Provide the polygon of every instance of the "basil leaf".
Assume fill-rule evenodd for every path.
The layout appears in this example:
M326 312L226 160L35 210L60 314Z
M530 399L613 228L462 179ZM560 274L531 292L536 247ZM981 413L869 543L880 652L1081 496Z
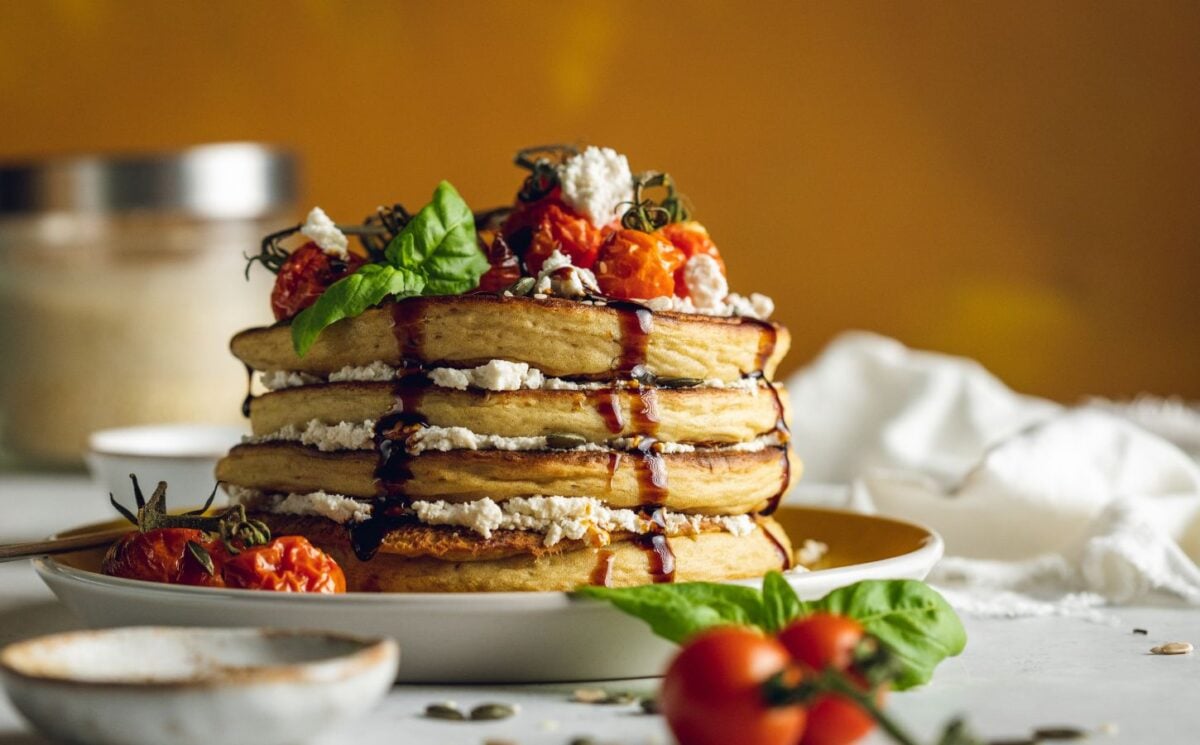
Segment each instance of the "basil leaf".
M958 617L943 597L927 585L916 580L867 580L832 591L812 605L812 609L849 616L860 622L868 633L874 636L891 652L900 664L893 684L896 689L903 690L929 681L936 666L944 659L962 653L966 643L966 633Z
M480 277L489 269L489 263L478 245L473 214L450 182L442 181L435 190L432 201L418 212L385 249L385 257L394 266L419 272L427 279L423 294L430 295L460 294L478 286Z
M672 642L681 643L702 630L715 626L730 625L763 626L765 614L761 594L757 589L743 586L701 582L670 585L650 585L627 588L584 587L576 591L578 595L608 601L622 611L648 623L655 634Z
M791 621L808 613L808 604L799 598L782 573L773 570L763 578L762 594L764 610L764 620L763 629L769 633L776 633L788 625Z
M293 319L291 326L293 345L298 355L303 357L324 329L339 320L358 315L390 295L401 297L420 294L426 285L425 278L412 270L380 264L367 264L327 288L314 304L304 310Z

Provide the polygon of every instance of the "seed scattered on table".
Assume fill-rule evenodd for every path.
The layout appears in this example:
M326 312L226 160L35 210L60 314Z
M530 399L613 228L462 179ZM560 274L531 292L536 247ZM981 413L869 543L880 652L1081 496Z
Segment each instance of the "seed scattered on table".
M455 721L462 721L466 719L466 715L451 702L435 703L427 705L424 713L426 717L436 719Z
M1035 740L1027 738L1019 738L1015 739L1011 739L991 740L987 741L986 745L1038 745Z
M658 700L654 698L643 698L639 703L642 711L647 714L661 714L661 706Z
M507 739L488 739L484 741L483 745L519 745L518 741Z
M603 689L581 688L574 691L571 698L572 701L582 703L599 703L605 700L608 695Z
M516 712L515 707L504 704L494 703L485 703L474 707L470 713L470 719L474 721L494 720L505 719L513 716Z
M637 697L630 693L626 692L615 692L606 694L606 697L597 703L604 705L626 705L631 704L637 701Z
M1134 628L1132 631L1133 634L1138 635L1148 635L1148 630L1141 628Z
M581 737L576 737L569 741L569 745L596 745L596 740L590 737L583 736Z
M1193 651L1193 645L1188 642L1171 642L1151 648L1151 654L1162 655L1173 655L1188 654Z
M1046 727L1035 729L1033 735L1035 741L1063 741L1084 739L1088 737L1089 733L1085 730L1073 727L1059 727Z

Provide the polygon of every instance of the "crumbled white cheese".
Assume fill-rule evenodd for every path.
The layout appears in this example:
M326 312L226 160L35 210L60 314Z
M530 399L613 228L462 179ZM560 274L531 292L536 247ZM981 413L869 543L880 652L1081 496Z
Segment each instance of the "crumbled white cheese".
M320 378L306 373L281 370L276 371L265 371L260 374L260 382L266 390L273 391L323 382Z
M612 149L590 146L581 153L568 159L558 167L558 174L562 189L562 198L565 203L586 217L597 227L604 227L619 218L621 204L633 201L633 178L627 158Z
M471 369L435 368L429 372L429 378L436 385L465 391L470 386L495 391L503 391L540 388L544 380L543 372L526 364L501 360L492 360L485 364Z
M384 382L394 380L398 372L396 368L381 361L376 361L364 366L346 366L338 371L330 373L328 382Z
M738 316L766 320L774 312L774 304L770 297L754 292L748 299L736 293L729 293L723 301L711 307L701 307L690 298L682 298L672 295L638 300L653 311L667 311L723 317Z
M822 542L811 539L806 539L801 547L796 553L796 557L797 563L808 565L813 564L820 560L828 551L828 545Z
M300 232L311 239L328 255L344 259L349 257L347 237L326 214L320 207L314 207L310 212Z
M314 418L302 427L290 424L271 434L243 437L243 442L253 444L281 441L299 442L325 452L347 450L368 450L374 448L374 421L370 420L359 423L341 422L337 424L328 424Z
M495 530L520 530L543 533L545 546L552 546L564 539L579 540L593 532L607 533L618 531L642 534L660 527L634 510L611 508L598 499L582 497L536 496L525 498L512 498L499 502L488 498L464 503L437 501L412 503L412 508L421 522L432 525L450 525L468 528L485 538L490 538ZM663 509L658 512L658 520L668 535L695 534L712 525L740 536L753 531L756 523L747 515L713 517L679 513Z
M233 504L240 504L250 509L270 512L279 514L307 515L324 517L340 524L348 522L360 522L369 518L372 513L372 505L343 495L331 494L321 491L309 493L292 493L285 495L267 495L261 491L228 484L225 488Z
M600 290L594 273L590 270L573 266L571 258L556 248L544 262L539 272L534 289L536 294L547 294L562 298L577 299L599 294Z
M506 436L476 433L465 427L448 427L424 425L414 429L405 441L406 452L414 456L427 451L482 450L529 451L550 450L546 436ZM369 420L359 423L341 422L337 424L327 424L315 419L302 426L287 425L270 434L243 437L243 443L298 442L325 452L351 450L370 450L374 448L374 421ZM654 443L654 451L666 454L692 453L700 449L733 452L758 452L768 447L781 446L784 442L778 433L772 432L744 442L699 447L695 444L659 441ZM636 437L621 437L605 442L586 442L569 450L580 452L628 451L636 449L643 439Z
M717 308L721 304L729 293L728 284L719 264L713 257L707 254L696 254L687 261L684 268L684 277L689 296L696 308L701 309Z

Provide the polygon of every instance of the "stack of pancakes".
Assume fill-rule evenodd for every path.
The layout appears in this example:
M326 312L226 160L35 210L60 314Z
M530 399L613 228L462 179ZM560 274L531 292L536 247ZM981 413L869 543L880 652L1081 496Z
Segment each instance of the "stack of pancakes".
M790 344L786 328L754 319L653 311L638 303L511 296L503 293L405 299L375 308L327 328L304 357L295 355L288 325L251 329L234 336L231 350L273 390L248 400L253 435L220 462L217 474L229 493L280 533L303 535L339 560L351 590L396 591L568 590L586 584L625 586L656 582L750 578L792 564L792 549L784 532L769 516L799 470L788 450L785 393L769 380Z

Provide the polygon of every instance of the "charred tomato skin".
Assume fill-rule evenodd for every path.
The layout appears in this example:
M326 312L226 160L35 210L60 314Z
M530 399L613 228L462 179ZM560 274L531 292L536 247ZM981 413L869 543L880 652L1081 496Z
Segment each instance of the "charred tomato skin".
M601 244L593 269L600 289L606 296L621 299L650 299L674 294L676 289L675 273L686 263L683 253L661 234L623 228L611 232Z
M247 548L224 562L222 574L226 587L236 588L296 592L341 593L346 591L346 581L343 571L333 558L313 545L303 536L281 536L264 545Z
M290 319L314 303L329 286L352 273L366 263L365 259L353 253L345 259L329 256L312 241L293 251L279 270L271 295L272 310L277 321Z
M220 563L224 555L224 548L200 530L184 528L161 528L144 532L134 531L123 536L111 545L102 561L101 570L104 575L163 583L209 586L223 586ZM209 553L214 562L215 573L210 575L188 548L188 542L193 542Z

